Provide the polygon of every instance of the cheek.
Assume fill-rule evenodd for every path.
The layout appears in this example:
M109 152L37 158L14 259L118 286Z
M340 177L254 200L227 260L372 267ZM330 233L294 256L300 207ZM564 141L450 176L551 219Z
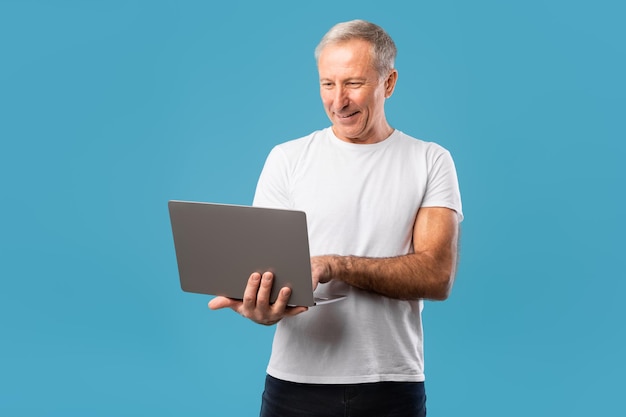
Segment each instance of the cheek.
M349 99L352 104L360 108L366 108L368 103L368 96L365 92L359 91L355 91L349 95Z
M328 107L331 103L332 105L332 98L330 94L328 94L328 92L324 90L323 89L320 93L321 100L324 106L324 107Z

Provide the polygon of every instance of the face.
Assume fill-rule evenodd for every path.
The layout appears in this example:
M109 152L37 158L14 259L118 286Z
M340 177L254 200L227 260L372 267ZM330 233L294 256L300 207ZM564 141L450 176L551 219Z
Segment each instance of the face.
M320 79L320 90L322 101L336 136L345 141L364 144L380 142L388 137L393 130L386 121L384 110L384 105L386 98L390 97L393 91L397 77L397 71L393 70L387 77L381 79L373 64L371 46L366 40L351 40L346 42L327 45L321 52L318 59L318 68Z

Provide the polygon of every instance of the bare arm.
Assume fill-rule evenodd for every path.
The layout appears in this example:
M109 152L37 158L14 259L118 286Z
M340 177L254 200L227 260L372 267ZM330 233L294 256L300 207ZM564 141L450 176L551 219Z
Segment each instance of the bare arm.
M427 207L419 210L414 227L413 234L414 253L390 258L369 258L363 257L327 255L312 258L314 282L327 282L333 279L337 279L355 287L374 292L388 297L407 300L424 299L444 300L449 296L456 272L458 252L459 224L456 212L451 209L440 207Z

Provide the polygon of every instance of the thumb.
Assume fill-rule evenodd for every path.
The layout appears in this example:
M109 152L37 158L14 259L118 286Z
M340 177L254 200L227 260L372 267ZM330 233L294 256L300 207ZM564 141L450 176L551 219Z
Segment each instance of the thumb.
M208 307L212 310L216 310L229 307L233 307L236 301L222 296L218 296L214 298L208 303Z

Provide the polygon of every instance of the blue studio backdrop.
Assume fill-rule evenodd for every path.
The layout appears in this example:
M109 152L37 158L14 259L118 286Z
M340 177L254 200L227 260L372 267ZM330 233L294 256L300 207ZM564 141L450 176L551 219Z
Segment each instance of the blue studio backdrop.
M320 102L313 50L321 36L335 23L360 17L384 26L398 44L398 85L386 108L390 124L411 135L448 147L457 164L465 212L460 267L451 298L444 302L427 302L424 313L428 407L432 416L623 416L624 341L624 214L625 100L624 7L620 1L419 1L385 4L380 2L178 1L0 1L0 416L255 416L258 408L274 328L254 325L229 311L208 311L209 297L180 291L167 207L169 198L249 205L266 155L273 146L329 125Z

